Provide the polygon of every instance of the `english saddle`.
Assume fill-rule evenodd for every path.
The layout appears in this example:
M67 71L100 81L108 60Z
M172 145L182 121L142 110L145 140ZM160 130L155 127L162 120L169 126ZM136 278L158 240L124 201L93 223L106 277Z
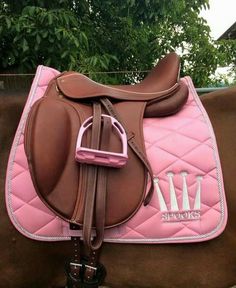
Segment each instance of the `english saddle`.
M75 244L75 249L73 257L66 267L68 282L68 287L98 287L102 282L105 275L105 268L98 263L99 251L103 241L104 230L119 225L132 217L138 210L141 205L148 205L151 199L153 191L153 183L147 188L148 177L152 178L152 170L146 157L142 127L142 121L144 117L162 117L177 113L186 102L188 95L188 90L184 83L179 80L180 59L175 53L171 53L162 59L143 81L135 85L122 85L112 86L100 84L77 72L64 72L50 82L45 93L44 97L35 102L31 109L26 123L24 144L33 184L41 200L59 217L69 222L71 229L81 229L87 257L81 257L78 247L80 240L75 237L71 237Z

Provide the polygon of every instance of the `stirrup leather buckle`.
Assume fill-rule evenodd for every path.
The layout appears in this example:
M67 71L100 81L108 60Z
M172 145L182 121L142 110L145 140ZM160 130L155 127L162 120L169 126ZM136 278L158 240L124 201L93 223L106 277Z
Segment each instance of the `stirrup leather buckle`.
M75 288L73 287L80 288L97 288L102 284L104 280L106 275L106 271L104 266L100 263L97 264L97 267L94 267L87 265L87 259L83 259L81 263L79 265L81 269L79 275L75 276L71 273L71 267L76 263L71 262L67 262L65 268L65 270L67 278L67 288ZM95 270L95 273L92 279L87 281L84 278L84 274L86 267L91 268Z

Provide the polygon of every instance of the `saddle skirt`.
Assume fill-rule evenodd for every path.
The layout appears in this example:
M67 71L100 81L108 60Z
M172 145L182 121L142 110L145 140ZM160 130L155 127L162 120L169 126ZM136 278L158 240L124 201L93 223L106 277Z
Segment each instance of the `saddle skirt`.
M189 92L187 103L177 114L171 116L159 118L144 118L143 123L143 132L147 157L151 165L154 174L153 179L149 179L147 191L153 182L154 188L154 194L148 206L140 205L138 211L126 222L115 227L106 229L104 241L126 243L171 243L194 242L208 240L217 236L224 230L227 220L227 212L222 173L215 136L209 119L196 93L190 78L186 77L181 80L187 85ZM60 218L56 213L52 212L36 193L30 174L24 146L24 137L26 121L30 110L34 103L43 97L50 81L60 73L52 68L39 66L36 73L12 147L7 170L6 187L6 200L9 217L16 228L24 235L32 239L46 241L52 241L69 240L71 236L80 235L80 230L71 231L68 222ZM121 179L117 179L116 185L118 192ZM125 196L119 195L119 199L125 201ZM139 203L144 197L139 195ZM140 179L134 179L138 184Z

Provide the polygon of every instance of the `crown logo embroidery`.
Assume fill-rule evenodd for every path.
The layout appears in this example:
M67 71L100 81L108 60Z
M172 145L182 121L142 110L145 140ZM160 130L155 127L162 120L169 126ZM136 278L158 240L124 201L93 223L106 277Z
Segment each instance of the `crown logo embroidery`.
M161 219L166 222L175 222L195 220L199 220L201 215L200 211L201 207L201 183L204 176L196 176L197 187L195 195L194 204L190 208L189 193L187 183L187 178L188 172L181 172L180 174L182 177L182 200L180 204L177 200L177 196L176 191L174 184L174 172L167 172L167 176L169 184L169 189L170 207L167 206L164 196L164 194L161 190L159 183L159 178L155 176L153 180L156 191L158 197L161 214Z

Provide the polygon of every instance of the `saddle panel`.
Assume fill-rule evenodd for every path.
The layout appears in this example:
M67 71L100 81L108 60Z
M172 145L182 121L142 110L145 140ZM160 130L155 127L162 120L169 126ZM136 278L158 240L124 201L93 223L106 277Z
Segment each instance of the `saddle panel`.
M55 93L55 85L51 83L43 98L35 103L32 108L26 124L25 139L25 149L33 182L37 192L44 203L61 218L67 221L83 225L84 205L87 181L92 181L92 179L87 180L87 172L88 165L78 163L75 159L75 154L77 138L82 122L92 115L92 108L91 104L83 104L71 101ZM124 222L131 218L139 208L143 201L145 195L147 174L145 168L133 151L128 147L128 162L126 166L121 169L117 168L107 168L107 197L105 226L108 227L114 226ZM134 134L140 147L144 150L142 130L142 116L144 112L145 104L141 102L120 102L115 105L117 111L125 123L127 128ZM120 151L121 147L120 140L114 132L110 139L110 151L115 152ZM90 141L91 135L89 130L83 141L83 145L87 146Z

